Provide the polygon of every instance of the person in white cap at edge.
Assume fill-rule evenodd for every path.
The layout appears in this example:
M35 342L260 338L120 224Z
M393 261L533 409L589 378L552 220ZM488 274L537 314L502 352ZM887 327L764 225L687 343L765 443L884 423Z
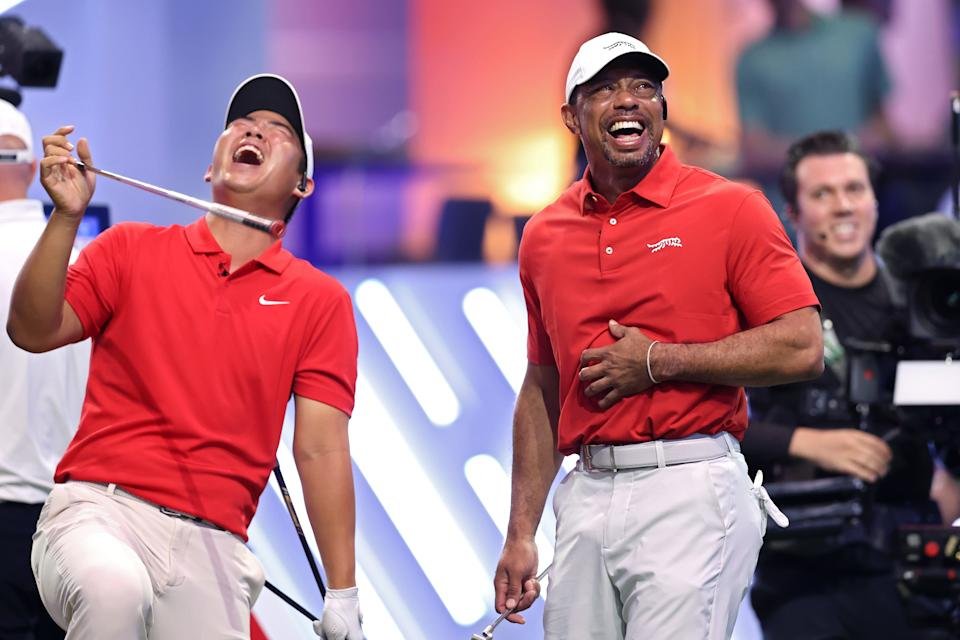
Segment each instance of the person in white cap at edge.
M68 269L66 260L80 218L95 188L93 172L81 172L71 159L73 126L64 126L45 138L40 180L54 203L54 212L15 286L7 331L15 343L30 351L43 352L92 336L93 342L89 383L79 430L56 469L55 486L41 513L32 553L32 565L45 606L71 640L160 640L249 638L250 611L265 581L261 565L244 544L249 524L274 464L287 402L293 394L296 411L293 452L304 491L306 505L330 587L317 633L329 640L363 639L355 576L355 501L347 428L354 401L357 360L357 337L350 296L337 281L289 253L272 235L207 214L186 227L122 222L96 237ZM289 220L297 204L312 192L312 149L296 90L283 78L266 74L244 80L234 93L206 175L214 201L274 219ZM82 137L75 148L81 161L93 165L89 144Z
M64 633L52 620L43 607L30 566L30 552L33 536L42 506L53 486L54 469L77 428L87 375L91 342L84 341L47 354L32 354L16 347L4 333L0 338L0 568L0 637L28 640L51 640L64 638ZM0 99L0 320L5 326L11 293L18 273L46 224L41 201L26 198L37 171L31 128L25 115L10 103Z
M497 611L525 610L539 594L535 535L547 494L564 455L580 453L578 465L555 492L556 547L543 616L547 639L660 640L729 638L758 557L768 513L786 524L758 481L750 482L738 442L748 423L743 385L769 385L814 378L823 370L823 351L817 297L777 217L760 192L680 162L662 138L667 109L662 86L670 71L664 61L634 37L609 32L582 44L570 69L561 114L565 126L582 141L589 165L583 177L527 223L520 246L519 270L528 310L528 368L515 411L511 514L506 539L494 581ZM523 615L512 613L508 620L523 623Z

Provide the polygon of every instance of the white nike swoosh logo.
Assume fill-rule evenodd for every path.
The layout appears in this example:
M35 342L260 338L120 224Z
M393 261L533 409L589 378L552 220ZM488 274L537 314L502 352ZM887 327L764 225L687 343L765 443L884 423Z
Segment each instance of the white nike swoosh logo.
M265 295L261 295L259 298L259 304L266 306L281 305L286 305L291 303L289 301L270 300L266 299Z

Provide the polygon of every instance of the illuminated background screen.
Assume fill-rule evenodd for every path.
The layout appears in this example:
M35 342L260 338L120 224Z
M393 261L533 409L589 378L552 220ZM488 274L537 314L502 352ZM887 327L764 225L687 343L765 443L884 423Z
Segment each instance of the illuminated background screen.
M478 265L427 265L332 270L353 296L360 341L360 363L356 408L350 427L358 500L358 580L369 640L405 640L467 639L494 619L492 578L505 534L510 500L511 422L513 403L526 368L526 316L515 265L497 267ZM268 579L316 613L321 607L319 594L276 486L271 479L251 528L250 544L266 567ZM267 638L315 638L305 619L265 590L253 610ZM530 610L525 626L502 624L495 633L498 639L542 638L542 602ZM541 569L551 561L555 522L549 497L537 539ZM292 431L289 416L278 457L293 495L301 493L291 453ZM738 624L737 640L752 638L752 617L745 615ZM571 469L576 457L569 457L563 467ZM303 520L307 514L301 502L297 512Z

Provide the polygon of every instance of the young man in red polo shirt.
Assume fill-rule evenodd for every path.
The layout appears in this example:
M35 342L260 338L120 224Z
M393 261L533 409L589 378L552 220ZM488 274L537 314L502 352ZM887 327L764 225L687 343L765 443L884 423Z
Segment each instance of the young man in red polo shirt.
M549 489L564 454L580 453L580 463L558 488L554 506L557 516L556 548L544 618L547 639L627 639L728 638L755 565L770 504L762 488L749 482L738 444L748 421L742 385L767 385L812 378L822 371L822 345L816 296L775 214L760 193L680 162L661 140L667 110L662 88L668 66L638 39L610 32L586 42L575 57L568 76L562 115L566 127L582 140L588 162L587 174L527 224L520 250L520 274L528 309L528 370L518 398L515 418L512 506L507 538L495 578L497 611L527 608L539 593L534 536Z
M296 407L294 451L311 521L330 585L319 635L338 640L362 640L355 579L354 496L347 432L356 378L357 339L350 297L336 281L289 253L270 235L207 214L187 227L123 223L101 234L68 269L67 260L77 227L94 190L94 175L73 165L69 125L44 138L41 180L55 206L45 231L21 273L13 297L7 332L21 348L42 352L92 336L91 374L78 432L56 470L56 485L42 512L34 542L32 564L45 605L70 638L105 640L249 637L249 612L265 581L262 568L243 543L258 500L273 467L287 401L293 393ZM275 219L288 219L299 201L313 191L311 149L295 88L279 76L263 75L250 78L235 91L206 176L215 201ZM89 144L82 138L76 148L81 161L92 165Z

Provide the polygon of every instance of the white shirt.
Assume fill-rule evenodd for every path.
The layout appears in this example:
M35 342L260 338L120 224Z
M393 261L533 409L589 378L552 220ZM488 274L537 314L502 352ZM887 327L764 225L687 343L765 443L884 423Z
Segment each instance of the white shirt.
M44 502L53 485L54 470L78 426L89 364L90 340L42 354L32 354L15 347L5 332L13 286L23 264L46 225L41 203L35 200L0 201L0 500L34 504Z

